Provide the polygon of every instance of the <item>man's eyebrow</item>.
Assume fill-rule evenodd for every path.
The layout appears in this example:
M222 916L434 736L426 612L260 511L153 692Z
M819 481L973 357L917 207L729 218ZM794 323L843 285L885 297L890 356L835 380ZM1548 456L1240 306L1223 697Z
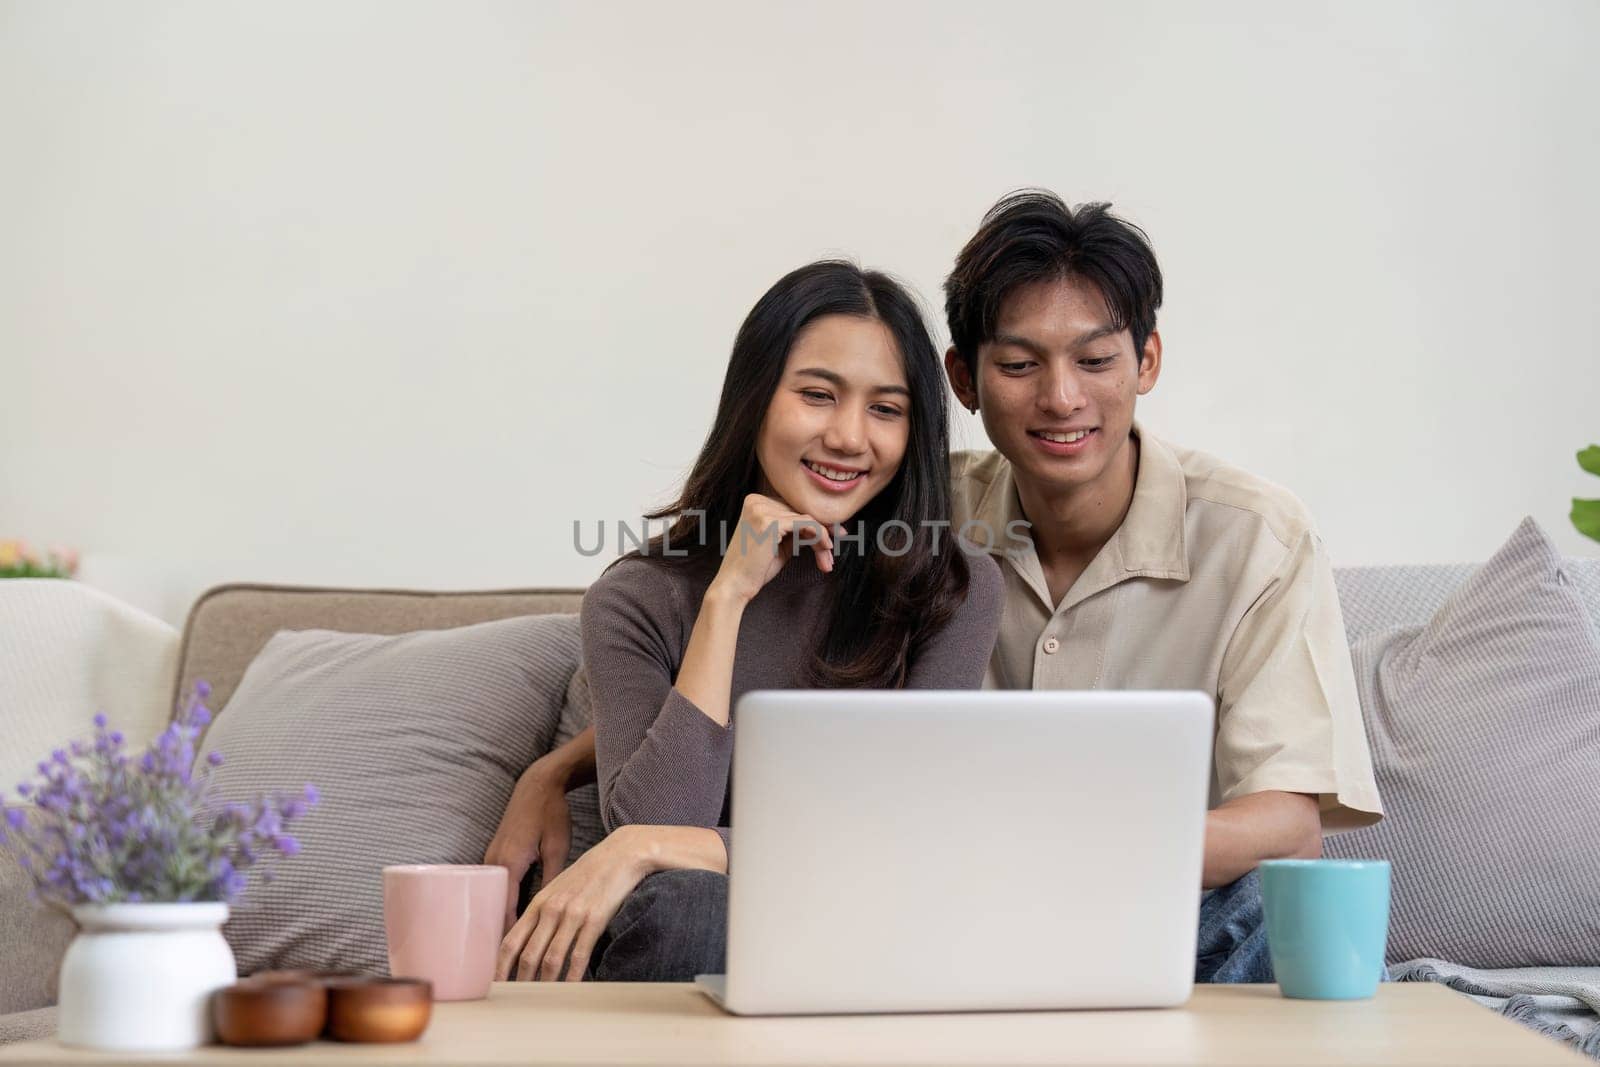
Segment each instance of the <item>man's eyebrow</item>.
M1000 333L994 337L994 344L1020 348L1036 356L1043 357L1046 353L1044 346L1039 344L1028 338L1019 335Z
M992 341L997 344L1019 347L1041 358L1048 353L1045 346L1029 338L1014 334L997 333ZM1106 337L1119 333L1124 328L1114 323L1108 323L1079 335L1072 343L1072 347L1079 348Z
M840 388L845 388L847 384L844 378L835 372L824 368L800 368L794 372L798 375L808 375L817 377ZM909 399L910 393L909 388L895 384L881 384L870 390L875 393L885 393L902 395Z
M1074 343L1074 347L1081 347L1106 337L1114 335L1122 331L1123 327L1113 323L1108 323L1079 336Z

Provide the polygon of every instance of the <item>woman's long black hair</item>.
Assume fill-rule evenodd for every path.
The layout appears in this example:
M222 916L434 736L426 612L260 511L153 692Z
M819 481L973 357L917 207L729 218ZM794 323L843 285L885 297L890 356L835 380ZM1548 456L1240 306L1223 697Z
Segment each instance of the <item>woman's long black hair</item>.
M891 482L850 521L862 539L842 545L832 573L833 603L821 620L807 682L818 687L901 687L916 648L949 621L965 597L970 573L950 527L948 404L938 355L913 296L888 276L841 260L811 263L784 276L760 298L742 325L734 343L714 423L677 500L647 517L672 520L665 533L646 544L643 555L663 565L701 567L714 574L724 542L735 537L744 499L761 485L756 445L771 400L781 381L789 352L805 326L826 315L849 315L882 322L894 337L911 394L908 441L900 468Z

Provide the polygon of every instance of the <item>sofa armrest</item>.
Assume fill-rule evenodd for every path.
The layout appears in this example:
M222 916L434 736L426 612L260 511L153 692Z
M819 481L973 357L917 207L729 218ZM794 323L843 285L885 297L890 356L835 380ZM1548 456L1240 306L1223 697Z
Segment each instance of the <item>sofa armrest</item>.
M32 1010L0 1015L0 1047L15 1042L47 1039L56 1035L58 1010L55 1006Z
M64 914L31 898L32 881L7 848L0 846L0 959L5 963L0 969L0 1016L47 1007L56 1004L59 967L67 947L76 932L76 924Z

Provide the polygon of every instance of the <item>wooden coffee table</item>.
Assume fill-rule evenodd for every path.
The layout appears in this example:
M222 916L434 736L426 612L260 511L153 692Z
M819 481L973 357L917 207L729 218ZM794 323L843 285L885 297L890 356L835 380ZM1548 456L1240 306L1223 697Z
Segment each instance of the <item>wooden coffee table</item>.
M1165 1010L824 1017L744 1018L727 1016L689 985L496 983L488 1000L438 1004L428 1030L418 1042L401 1045L355 1045L321 1042L292 1049L260 1050L211 1047L184 1054L97 1054L42 1041L0 1047L0 1063L79 1064L285 1063L294 1065L427 1064L909 1064L981 1063L1318 1065L1323 1064L1589 1064L1580 1054L1502 1018L1442 986L1423 983L1385 984L1375 1000L1354 1002L1291 1001L1280 997L1276 986L1200 986L1186 1007Z

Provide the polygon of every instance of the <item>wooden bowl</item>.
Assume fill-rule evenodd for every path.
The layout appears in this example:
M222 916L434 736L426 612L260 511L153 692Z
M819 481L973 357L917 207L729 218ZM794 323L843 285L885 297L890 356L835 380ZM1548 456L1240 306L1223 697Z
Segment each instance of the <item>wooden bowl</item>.
M248 1046L280 1046L302 1044L316 1039L325 1027L328 1011L328 993L320 983L304 981L246 979L216 992L212 1000L212 1013L219 1040L224 1044Z
M337 1040L353 1042L405 1042L417 1039L426 1029L431 1017L432 985L428 980L412 978L343 978L327 982L329 1034Z

